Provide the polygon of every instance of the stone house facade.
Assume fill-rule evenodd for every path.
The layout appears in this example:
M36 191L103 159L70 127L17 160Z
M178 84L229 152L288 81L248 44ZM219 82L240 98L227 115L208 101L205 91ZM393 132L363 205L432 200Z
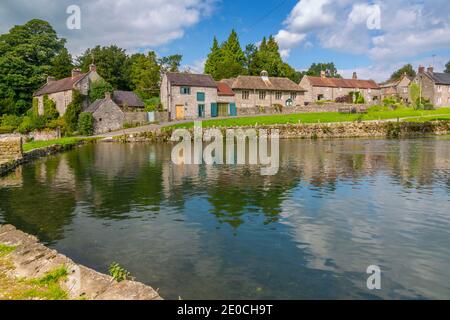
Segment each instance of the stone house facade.
M435 73L433 67L428 67L426 71L423 66L420 66L417 74L413 81L419 85L421 89L421 96L427 99L436 107L450 107L450 74L446 73Z
M397 97L401 99L406 102L409 102L409 86L413 79L405 74L398 80L385 82L380 84L379 85L381 89L381 100L389 97Z
M381 89L375 81L371 80L361 80L357 78L357 74L354 72L352 79L334 78L327 78L325 72L322 72L320 77L308 76L304 76L299 85L306 90L305 97L305 102L309 104L319 101L334 101L339 98L347 96L352 92L360 92L360 93L368 104L377 103L381 98Z
M91 65L88 73L83 73L78 69L72 70L72 75L73 76L59 80L55 80L52 76L47 78L47 83L32 95L38 100L38 115L44 115L44 96L47 95L49 99L53 100L55 102L57 111L59 112L60 116L64 115L68 106L73 100L73 90L77 91L86 97L83 103L83 109L87 108L89 104L87 96L90 88L90 84L101 79L100 75L97 73L95 65Z
M203 118L208 118L212 117L217 106L218 96L217 84L210 75L181 73L167 73L162 76L160 95L161 101L164 110L168 111L170 120L183 120Z
M283 108L291 108L304 105L304 98L305 90L299 85L287 78L275 77L269 77L267 72L263 71L260 76L238 76L237 78L221 80L228 85L235 94L235 100L238 110L248 114L249 109L273 109L280 105Z

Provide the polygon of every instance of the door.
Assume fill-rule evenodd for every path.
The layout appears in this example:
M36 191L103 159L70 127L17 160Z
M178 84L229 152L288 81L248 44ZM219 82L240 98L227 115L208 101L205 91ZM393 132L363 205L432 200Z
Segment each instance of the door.
M228 109L229 105L226 103L220 103L218 106L218 115L221 117L225 117L229 115L229 113Z
M217 117L218 115L218 107L217 103L211 103L211 117Z
M182 105L177 105L176 108L176 120L184 120L184 106Z
M205 106L204 104L200 104L199 106L198 104L198 117L200 118L204 118L205 116Z
M235 103L230 103L230 116L237 116L237 108Z

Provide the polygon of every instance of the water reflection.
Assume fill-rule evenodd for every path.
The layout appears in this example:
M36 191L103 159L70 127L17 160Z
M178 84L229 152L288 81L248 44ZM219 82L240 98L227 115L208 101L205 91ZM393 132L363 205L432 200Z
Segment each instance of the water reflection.
M450 276L447 271L450 261L450 138L431 138L414 140L287 140L280 143L280 170L276 176L261 176L259 166L175 166L170 160L171 145L165 144L100 144L81 148L64 154L35 161L0 179L0 221L13 224L84 263L104 272L111 261L120 261L140 280L161 288L163 295L170 298L328 298L450 298ZM372 264L381 265L383 272L383 291L371 292L365 288L366 268Z

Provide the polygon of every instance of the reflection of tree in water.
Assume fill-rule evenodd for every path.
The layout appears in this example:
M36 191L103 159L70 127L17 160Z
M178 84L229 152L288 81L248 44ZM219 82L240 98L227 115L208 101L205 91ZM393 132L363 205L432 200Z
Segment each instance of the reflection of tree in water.
M5 223L11 224L28 233L36 235L40 240L48 244L51 244L58 240L64 238L64 227L70 224L74 215L74 209L76 205L74 190L62 183L54 184L59 172L60 178L71 178L71 173L60 168L59 164L62 158L50 158L49 161L41 162L25 166L22 171L23 177L23 188L6 188L0 190L0 202L3 210ZM70 177L63 177L66 173Z

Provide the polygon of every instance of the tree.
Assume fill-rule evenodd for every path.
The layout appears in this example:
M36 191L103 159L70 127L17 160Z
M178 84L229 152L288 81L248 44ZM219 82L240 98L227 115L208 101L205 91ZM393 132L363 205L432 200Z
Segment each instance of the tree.
M109 92L112 93L114 89L113 88L111 84L102 79L99 80L94 82L93 82L90 87L89 92L89 102L93 102L99 99L104 99L105 97L105 93Z
M52 59L51 64L51 68L50 75L56 78L57 79L62 79L71 76L71 72L73 68L73 63L71 54L70 54L66 48L63 48L59 54Z
M410 100L413 105L414 108L416 109L420 108L420 85L414 82L412 82L409 87L409 92Z
M219 63L221 59L221 50L219 46L218 41L216 37L214 37L213 42L210 53L208 55L207 59L205 63L205 68L204 70L206 74L210 74L214 79L219 80L218 77L218 72L217 68Z
M48 98L48 94L43 97L44 103L44 116L46 120L46 122L50 122L52 120L59 118L59 113L56 108L56 103L52 100Z
M216 76L216 80L220 80L226 78L232 78L245 73L244 65L246 60L245 55L240 45L239 39L237 34L235 30L232 30L227 40L221 46L220 50L221 58L217 65Z
M64 115L64 119L69 133L72 133L78 130L78 122L79 114L81 113L82 109L82 105L84 98L78 91L74 90L72 94L73 94L73 98L71 103L68 106Z
M51 72L53 59L63 51L66 40L58 38L57 34L49 23L42 20L34 19L24 24L13 27L8 33L0 35L0 113L5 111L19 114L23 113L31 107L32 93L40 87L45 82L46 78ZM15 102L11 106L11 100Z
M405 74L410 77L414 78L416 75L416 73L412 65L411 64L407 64L405 65L396 71L392 74L389 80L392 81L398 80Z
M178 55L173 55L165 57L159 58L158 63L160 67L162 73L171 72L177 72L181 71L179 70L181 63L182 59L182 55L176 54Z
M445 72L446 73L450 73L450 61L444 66L446 67Z
M93 134L94 130L94 118L92 114L88 112L84 112L80 114L79 119L78 126L80 134L85 136L89 136Z
M129 71L129 61L127 56L125 50L114 45L107 47L95 46L95 48L86 50L81 56L77 58L77 63L83 72L88 72L90 64L95 64L98 72L104 80L113 86L113 88L124 90L130 90Z
M155 52L151 51L147 55L141 54L136 54L130 57L131 65L130 79L131 83L131 88L143 99L148 99L158 95L159 91L160 73L161 69L158 63Z

